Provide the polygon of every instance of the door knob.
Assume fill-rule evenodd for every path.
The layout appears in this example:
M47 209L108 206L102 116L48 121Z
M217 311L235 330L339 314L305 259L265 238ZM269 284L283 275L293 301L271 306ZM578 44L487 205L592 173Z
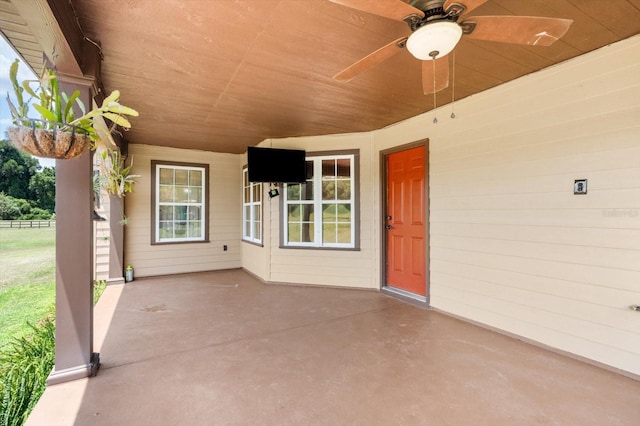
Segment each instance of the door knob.
M389 230L393 228L392 225L385 225L385 229Z
M630 309L636 311L640 311L640 305L633 305L629 306Z

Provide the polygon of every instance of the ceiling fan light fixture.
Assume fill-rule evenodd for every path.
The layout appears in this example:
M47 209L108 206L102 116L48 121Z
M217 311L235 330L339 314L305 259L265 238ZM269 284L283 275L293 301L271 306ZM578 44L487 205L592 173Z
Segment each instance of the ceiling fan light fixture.
M457 23L451 22L432 22L421 27L411 34L406 43L406 47L413 56L420 60L426 60L439 58L444 56L453 50L459 41L462 35L462 29Z

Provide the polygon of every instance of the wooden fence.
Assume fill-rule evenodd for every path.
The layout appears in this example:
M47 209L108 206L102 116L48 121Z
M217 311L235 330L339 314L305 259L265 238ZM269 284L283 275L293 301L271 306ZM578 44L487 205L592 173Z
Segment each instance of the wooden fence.
M34 228L42 228L55 227L55 220L0 220L0 228L13 228L17 229Z

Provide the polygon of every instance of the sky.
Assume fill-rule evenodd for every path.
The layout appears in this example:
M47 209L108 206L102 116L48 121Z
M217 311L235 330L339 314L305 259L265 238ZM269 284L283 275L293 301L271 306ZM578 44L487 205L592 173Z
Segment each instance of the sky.
M5 133L7 127L11 126L11 117L8 105L6 101L7 94L9 94L15 103L15 99L9 76L10 65L16 58L20 59L19 55L15 52L10 44L6 41L4 37L0 36L0 138L5 139L6 137ZM26 79L35 79L36 77L28 67L21 61L18 70L18 81L20 82ZM38 158L40 165L44 167L55 167L55 160Z

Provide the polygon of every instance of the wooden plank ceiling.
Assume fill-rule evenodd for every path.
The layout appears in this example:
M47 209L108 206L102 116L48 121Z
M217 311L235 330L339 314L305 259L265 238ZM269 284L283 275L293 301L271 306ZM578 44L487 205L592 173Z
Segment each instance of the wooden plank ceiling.
M126 139L133 143L189 148L221 152L239 153L267 138L371 131L433 109L433 97L422 94L420 63L405 51L347 83L336 82L331 78L335 73L396 38L408 35L410 31L406 24L355 10L324 0L68 0L85 36L101 45L103 54L102 77L106 90L121 89L123 103L138 109L140 113ZM550 47L521 46L462 38L456 49L455 96L460 99L546 67L640 33L640 0L490 0L469 15L510 15L545 16L574 19L574 23L563 38ZM20 27L20 16L8 17L8 2L21 0L0 0L1 29L34 67L41 63L28 32ZM451 88L438 93L438 105L451 101Z

